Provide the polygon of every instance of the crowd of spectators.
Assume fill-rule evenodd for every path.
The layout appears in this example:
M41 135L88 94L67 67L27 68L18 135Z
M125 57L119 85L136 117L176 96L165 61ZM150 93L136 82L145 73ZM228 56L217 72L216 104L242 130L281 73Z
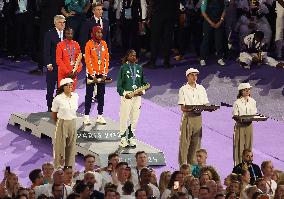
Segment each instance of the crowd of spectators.
M284 199L284 173L278 170L274 170L272 161L263 161L259 166L253 162L253 153L249 150L244 150L242 163L232 168L232 172L222 181L216 167L206 163L208 155L206 149L199 149L196 153L196 164L191 165L187 164L182 164L178 170L172 171L163 171L158 178L154 168L148 166L148 159L147 154L143 151L137 152L135 156L136 160L136 166L131 166L126 162L121 162L119 154L113 153L108 156L108 166L99 169L95 162L95 156L87 154L84 158L84 170L79 172L74 168L64 165L58 168L54 168L53 164L47 162L42 165L42 168L36 168L29 173L29 177L31 186L27 188L21 186L20 180L16 173L11 170L6 170L4 179L0 185L0 199L7 199L13 198L22 199L75 199L100 199L104 198L111 199L144 199L148 198L167 199L222 199L226 198L233 199L239 198L244 199Z

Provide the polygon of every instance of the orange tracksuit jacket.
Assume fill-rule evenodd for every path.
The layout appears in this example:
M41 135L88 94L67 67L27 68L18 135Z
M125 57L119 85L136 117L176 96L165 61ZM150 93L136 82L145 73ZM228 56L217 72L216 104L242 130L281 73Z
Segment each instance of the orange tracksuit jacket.
M92 40L90 40L86 43L85 50L85 60L87 72L87 76L90 75L92 76L97 75L102 75L106 76L108 72L109 62L109 54L106 42L102 40L100 41L100 45ZM99 59L98 60L97 50L99 53L101 48L101 64L98 63Z
M61 80L68 77L68 75L72 72L74 65L71 65L71 61L70 59L71 55L68 55L72 53L72 48L74 48L73 64L74 63L75 64L78 56L81 52L79 44L75 41L71 40L72 41L64 40L57 44L56 53L56 62L58 66L58 87ZM77 77L77 75L74 79L73 77L74 84L73 82L73 91L74 91L76 87ZM78 74L82 69L82 63L80 63L78 67L77 72ZM68 52L67 45L67 43L69 47L70 52Z

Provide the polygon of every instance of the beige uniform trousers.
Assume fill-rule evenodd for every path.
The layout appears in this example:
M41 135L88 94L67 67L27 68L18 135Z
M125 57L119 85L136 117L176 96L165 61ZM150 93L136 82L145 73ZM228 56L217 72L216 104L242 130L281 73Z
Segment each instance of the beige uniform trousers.
M195 154L197 150L201 147L202 129L202 119L201 114L183 113L182 118L180 130L180 135L179 156L179 164L181 165L185 163L190 164L194 164L196 161Z
M236 123L234 127L234 131L233 142L234 146L233 147L234 165L236 166L238 164L242 162L242 154L244 149L248 149L252 150L253 138L253 128L252 123L245 124L241 123Z
M53 143L53 150L54 164L55 168L61 167L60 166L61 154L65 160L65 166L72 166L72 168L75 168L75 164L76 146L77 133L76 128L76 119L70 120L57 119L56 128Z
M130 99L126 99L126 98L122 96L121 98L120 109L120 136L122 136L126 131L128 127L129 123L131 125L131 129L134 135L134 133L136 128L140 113L141 105L141 96L137 96L133 97ZM126 93L126 94L131 92L128 91L124 92Z

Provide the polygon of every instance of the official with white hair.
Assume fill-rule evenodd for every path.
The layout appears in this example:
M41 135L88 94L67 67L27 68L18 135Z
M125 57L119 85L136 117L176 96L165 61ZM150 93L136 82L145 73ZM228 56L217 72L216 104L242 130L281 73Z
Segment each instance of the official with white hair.
M253 140L253 127L252 122L242 122L237 119L238 116L253 115L257 114L256 102L251 96L251 90L252 86L248 83L241 83L238 87L238 91L237 100L234 102L233 107L233 117L236 121L234 128L234 132L233 141L234 144L233 149L234 164L236 165L242 162L242 153L244 149L248 149L252 150Z
M184 106L189 105L204 105L209 103L206 91L203 86L196 83L198 77L199 71L194 68L189 68L186 72L187 83L179 89L179 97L178 104L181 105L181 111L183 112L182 117L180 131L179 157L179 164L181 165L185 163L193 164L196 150L200 148L201 144L202 132L202 121L201 112L193 109L189 110Z
M53 148L54 164L55 168L57 168L64 165L60 165L62 158L65 162L65 166L72 166L72 168L75 168L76 143L77 134L76 127L76 112L78 108L78 101L79 97L77 93L72 92L73 83L74 81L70 78L65 78L60 81L60 86L57 92L57 94L53 101L51 111L52 109L52 118L56 123L56 127L54 136L53 141Z

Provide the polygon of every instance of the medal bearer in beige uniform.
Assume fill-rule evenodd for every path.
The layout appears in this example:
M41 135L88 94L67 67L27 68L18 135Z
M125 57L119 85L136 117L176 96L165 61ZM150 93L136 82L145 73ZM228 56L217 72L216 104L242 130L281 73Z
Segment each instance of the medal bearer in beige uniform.
M196 83L198 77L199 71L193 68L191 68L186 71L187 83L179 89L179 99L178 104L181 105L181 111L183 111L180 132L179 158L179 164L181 165L185 163L192 164L194 163L194 159L196 150L200 148L201 144L202 132L202 121L201 112L193 109L189 110L185 108L185 105L204 105L209 103L206 91L203 86Z
M57 94L53 101L52 106L52 117L56 124L56 128L53 141L53 148L54 164L55 168L60 167L61 159L64 159L65 166L72 166L72 168L75 168L76 142L77 135L76 126L76 112L78 108L78 101L79 97L77 93L72 92L73 83L74 81L70 78L65 78L60 81L60 88L58 89Z
M252 122L240 122L237 118L237 116L251 115L255 115L257 113L256 102L253 98L250 97L251 93L251 85L248 83L242 83L238 86L238 90L239 92L237 98L238 99L234 102L233 109L233 117L236 121L234 128L234 132L233 141L234 145L233 147L234 165L237 165L242 162L242 153L244 149L248 149L252 150L253 138L253 129Z

